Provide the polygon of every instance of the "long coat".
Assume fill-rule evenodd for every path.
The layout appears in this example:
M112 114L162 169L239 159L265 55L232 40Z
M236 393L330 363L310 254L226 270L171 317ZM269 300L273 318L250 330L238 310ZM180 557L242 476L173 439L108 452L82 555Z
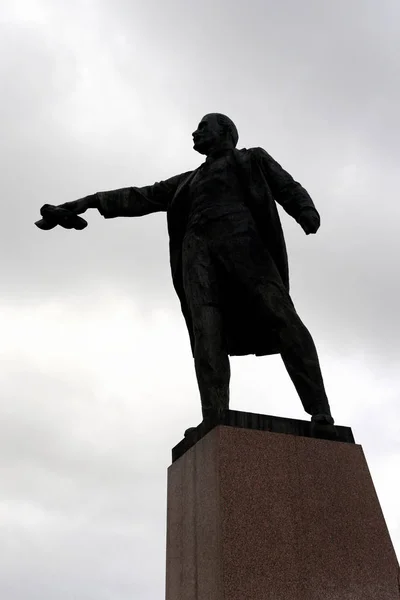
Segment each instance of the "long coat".
M307 191L297 182L266 152L261 148L233 150L238 177L242 187L246 203L254 219L262 239L276 265L284 287L289 291L288 263L285 242L276 204L277 201L288 214L298 221L303 210L316 209ZM181 304L182 311L185 318L193 352L194 342L192 322L183 287L182 248L189 212L188 194L190 181L198 169L169 178L150 186L125 188L96 194L100 207L100 213L106 218L125 216L141 216L160 211L166 211L170 244L170 260L173 283ZM257 316L250 306L246 306L246 299L231 295L227 327L227 339L229 355L253 354L260 355L277 353L279 350L272 338L260 333L261 328L257 326Z

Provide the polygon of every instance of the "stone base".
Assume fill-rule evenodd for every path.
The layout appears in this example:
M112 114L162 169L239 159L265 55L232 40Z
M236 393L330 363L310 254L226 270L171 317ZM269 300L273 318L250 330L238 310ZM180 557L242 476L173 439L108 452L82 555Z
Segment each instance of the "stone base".
M355 444L349 428L337 428L338 434L334 440L312 438L308 422L228 411L225 425L217 424L208 431L199 429L187 440L183 440L173 451L175 459L168 473L167 549L166 600L400 600L399 567L361 447Z

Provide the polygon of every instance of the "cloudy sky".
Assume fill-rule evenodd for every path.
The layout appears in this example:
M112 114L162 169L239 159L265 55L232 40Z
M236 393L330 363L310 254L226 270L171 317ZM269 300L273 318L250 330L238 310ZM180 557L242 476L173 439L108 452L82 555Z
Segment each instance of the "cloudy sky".
M321 213L322 225L317 236L308 236L286 215L282 216L290 258L292 296L317 345L336 423L352 426L357 441L363 445L395 548L400 552L400 338L398 264L400 252L398 195L400 76L399 4L394 0L247 0L166 0L2 0L0 16L2 228L1 243L0 379L1 415L0 456L0 597L6 600L153 600L164 595L166 475L171 449L181 438L184 429L202 419L186 329L170 280L165 215L107 221L92 210L86 231L40 231L33 225L42 204L65 202L94 192L132 185L143 185L197 167L203 159L192 150L191 133L205 112L226 112L238 125L241 147L262 146L306 187ZM232 408L304 419L301 405L278 357L232 359Z

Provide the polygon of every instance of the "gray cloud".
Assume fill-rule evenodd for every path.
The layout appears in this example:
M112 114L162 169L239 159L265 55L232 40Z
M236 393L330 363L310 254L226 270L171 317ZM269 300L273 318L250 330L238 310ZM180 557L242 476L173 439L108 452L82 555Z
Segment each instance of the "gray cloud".
M339 421L353 426L358 440L363 444L396 548L400 545L399 500L399 337L397 263L400 252L397 192L399 149L398 6L387 0L326 3L288 0L277 3L254 0L243 4L208 0L197 5L181 0L136 4L125 0L61 3L16 1L5 3L0 28L2 209L3 224L0 242L1 294L1 414L4 425L0 443L2 478L0 513L5 532L1 540L0 595L8 600L68 598L124 600L133 596L152 599L163 594L165 477L171 449L187 425L199 420L199 408L187 336L170 280L165 215L106 221L96 214L88 214L89 226L84 232L38 231L33 224L43 203L64 202L96 191L149 183L195 167L203 160L192 151L190 134L203 114L216 110L230 115L238 125L241 147L263 146L308 189L323 217L319 235L306 238L296 223L282 214L289 252L293 300L318 344L330 397ZM232 402L235 408L303 417L300 405L278 358L233 360Z

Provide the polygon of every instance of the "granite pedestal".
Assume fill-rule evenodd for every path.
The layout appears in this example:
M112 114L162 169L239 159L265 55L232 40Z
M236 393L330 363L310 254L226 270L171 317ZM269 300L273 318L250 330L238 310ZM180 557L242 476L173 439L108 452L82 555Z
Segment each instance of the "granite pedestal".
M321 432L312 430L308 422L228 411L220 424L216 423L200 427L173 449L173 462L168 471L166 600L400 600L399 566L361 446L355 444L350 428L338 427L334 438L321 440Z

